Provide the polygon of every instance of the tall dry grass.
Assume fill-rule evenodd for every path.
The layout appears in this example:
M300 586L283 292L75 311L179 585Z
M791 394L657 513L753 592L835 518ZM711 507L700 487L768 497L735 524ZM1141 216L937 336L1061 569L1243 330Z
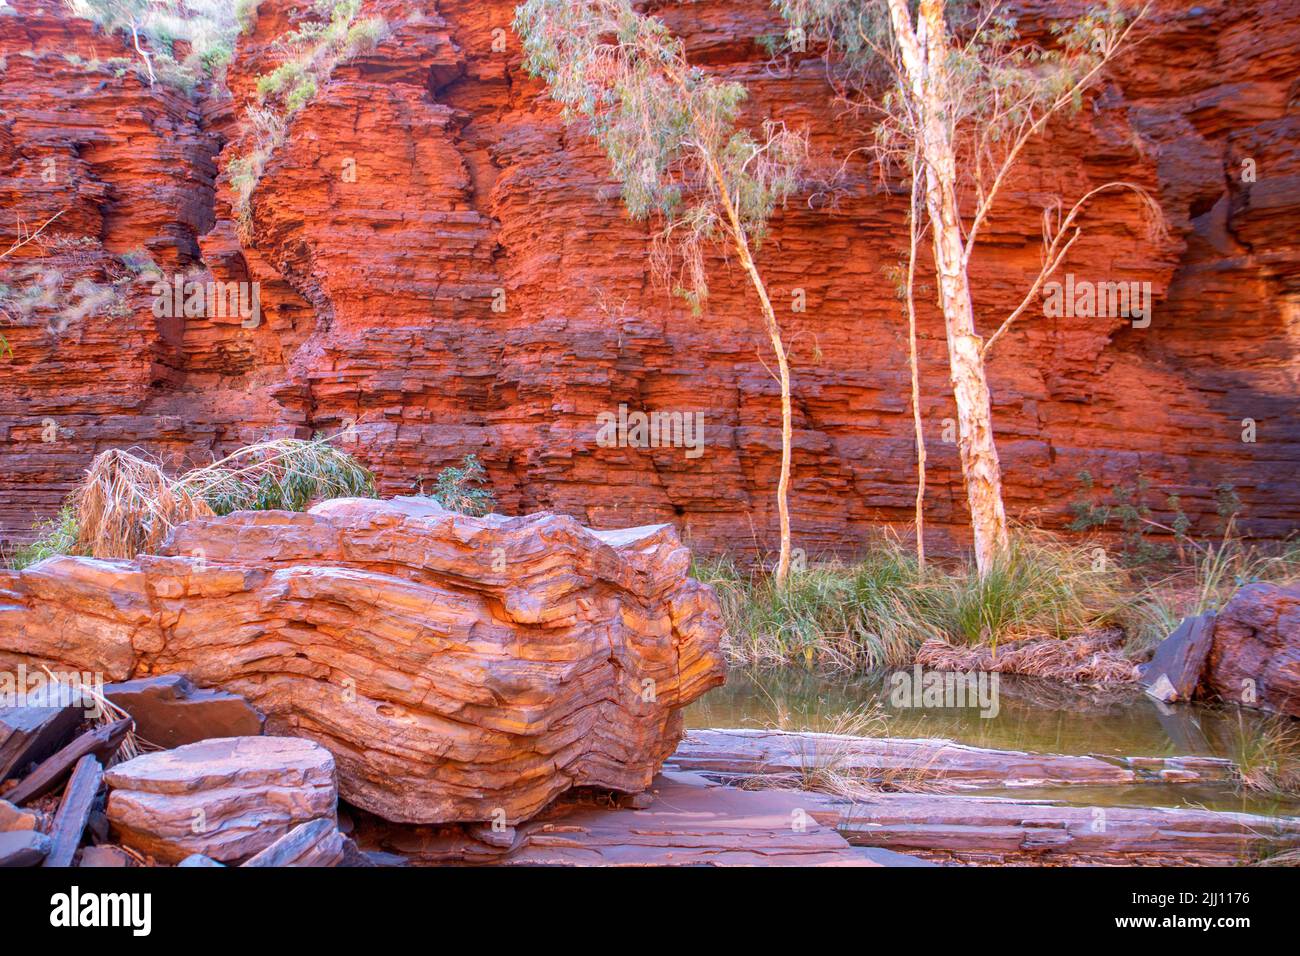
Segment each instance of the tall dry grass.
M120 449L111 449L96 456L82 481L72 494L72 506L75 513L77 551L98 558L128 558L140 553L154 553L176 525L192 518L211 515L212 511L205 501L167 477L158 465Z
M177 525L198 517L227 514L237 510L304 510L317 501L346 496L374 497L374 476L350 455L331 445L329 437L310 440L278 439L245 446L211 464L169 478L158 463L119 448L97 454L55 522L46 524L35 542L16 551L9 564L21 568L54 554L79 554L102 558L130 558L141 553L155 553Z
M1288 584L1300 581L1300 543L1290 542L1276 551L1267 551L1249 544L1232 535L1230 529L1221 540L1196 547L1187 565L1133 590L1117 610L1115 618L1127 635L1130 655L1140 656L1151 650L1186 617L1219 610L1241 586L1257 582Z

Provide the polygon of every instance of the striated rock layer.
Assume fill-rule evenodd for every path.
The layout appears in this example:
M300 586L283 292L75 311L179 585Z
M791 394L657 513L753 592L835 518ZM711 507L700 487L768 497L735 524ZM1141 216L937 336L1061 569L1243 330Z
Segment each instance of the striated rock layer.
M1269 583L1253 583L1240 588L1226 604L1214 622L1213 637L1202 682L1210 693L1227 701L1256 707L1300 718L1300 585L1282 586Z
M303 739L257 736L212 739L145 754L115 766L104 775L110 791L105 812L116 836L123 843L165 862L176 863L197 852L223 863L243 859L263 851L301 824L323 819L333 828L337 801L333 759L326 749Z
M181 525L162 556L142 556L131 562L55 557L22 572L0 572L0 666L59 664L118 680L155 673L184 672L198 684L237 691L267 715L267 732L311 738L333 752L342 798L391 820L417 823L522 821L573 785L642 791L682 736L682 707L724 680L720 618L711 590L688 577L689 553L668 526L593 533L565 515L468 518L423 500L340 499L304 513L248 512Z
M774 541L780 410L751 291L734 263L712 261L713 297L699 318L650 281L648 227L627 219L601 154L522 71L510 0L365 0L361 15L383 17L389 30L374 51L340 65L293 120L252 195L251 228L241 240L224 168L251 148L245 116L258 76L280 63L276 39L310 17L311 0L262 0L230 66L228 90L204 84L191 93L142 81L126 42L69 17L58 0L13 0L18 15L0 15L0 242L64 209L49 235L62 243L28 247L0 266L0 283L30 287L33 267L57 269L62 295L0 329L14 349L0 364L0 539L25 536L33 516L49 514L97 450L137 443L179 466L261 436L357 427L350 449L378 472L385 493L399 493L472 451L484 461L504 510L569 512L591 528L671 521L692 547L763 553ZM1075 115L1061 118L1028 153L973 256L977 319L986 335L1015 305L1038 262L1042 208L1117 178L1145 186L1160 204L1169 236L1152 241L1132 196L1106 193L1091 209L1065 267L1080 280L1151 282L1152 323L1032 316L997 346L989 371L1009 509L1016 516L1063 526L1084 468L1106 489L1147 477L1154 519L1169 525L1164 496L1174 492L1199 531L1215 525L1214 488L1229 483L1245 503L1247 532L1281 538L1300 524L1295 323L1300 294L1300 123L1294 79L1300 66L1300 8L1290 0L1158 0L1136 46ZM911 520L913 457L904 325L888 271L902 255L906 198L855 153L839 181L811 186L776 217L760 259L791 343L795 402L792 504L796 545L810 553L857 551L872 525ZM720 0L706 4L649 4L686 38L696 62L750 85L749 121L772 117L810 130L821 175L861 145L835 104L819 59L769 60L760 39L782 31L766 0ZM918 297L933 548L962 544L966 529L941 320L925 287ZM216 318L154 319L147 288L123 278L121 255L143 247L162 269L261 283L263 319L255 328ZM628 409L703 414L705 443L699 458L680 448L602 447L597 415ZM1056 0L1014 3L1027 30L1078 7ZM74 288L83 278L122 293L88 310Z

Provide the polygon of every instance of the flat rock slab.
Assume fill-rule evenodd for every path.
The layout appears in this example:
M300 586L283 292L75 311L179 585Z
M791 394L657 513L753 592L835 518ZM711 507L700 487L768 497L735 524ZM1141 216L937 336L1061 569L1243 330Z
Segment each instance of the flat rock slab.
M131 727L130 718L124 718L115 722L98 726L81 734L71 742L43 761L15 787L6 793L6 798L15 804L19 805L55 791L85 756L94 756L99 764L107 763L117 752Z
M447 511L428 499L335 499L304 513L246 512L188 522L176 528L161 554L124 562L57 556L18 572L0 572L6 602L0 609L0 667L28 660L98 672L117 682L146 674L184 673L198 686L238 693L266 715L269 732L311 738L336 754L341 793L350 803L391 820L412 823L491 822L504 814L510 825L532 817L571 787L595 787L626 793L645 790L682 736L682 708L725 679L722 620L713 591L689 576L691 555L668 524L599 533L562 514L472 517Z
M1018 786L1121 785L1142 781L1193 782L1224 779L1231 764L1212 758L1106 758L1034 753L973 747L938 738L872 738L829 734L729 729L688 731L666 768L701 773L721 782L742 783L753 777L799 778L811 772L827 770L870 784L956 789Z
M665 773L656 778L645 809L616 806L590 795L570 795L539 817L518 827L511 847L503 848L476 839L465 827L441 828L362 824L358 836L368 852L392 853L411 862L568 866L870 866L915 864L915 860L858 853L831 827L817 822L807 793L777 791L747 791L716 784L690 773Z
M83 708L73 706L36 707L35 706L0 708L0 781L19 774L30 764L44 760L65 744L83 719Z
M337 799L333 759L328 750L307 739L282 737L241 737L215 739L138 757L109 769L105 778L110 788L107 816L122 843L165 862L176 862L198 852L222 862L238 861L265 849L298 825L319 818L335 819Z
M835 827L850 843L973 863L1173 865L1181 864L1232 865L1259 855L1300 847L1300 819L1202 810L1193 808L1080 806L1054 801L956 795L890 793L865 796L853 801L811 794L810 811L823 824Z
M242 865L246 867L331 867L339 865L344 857L347 840L339 831L334 820L322 818L299 825L266 849L255 855Z
M848 852L846 842L832 827L822 826L814 819L803 793L775 791L747 791L714 785L688 775L665 775L656 783L654 801L645 809L576 808L557 819L526 828L520 842L502 862L515 865L842 866L869 866L881 864Z
M36 831L22 830L0 833L0 867L35 867L42 863L51 849L51 841L49 837Z
M1184 619L1176 629L1158 645L1151 660L1140 667L1140 680L1146 693L1165 703L1191 699L1196 693L1214 637L1215 617L1213 611Z
M42 865L48 867L68 867L72 864L102 784L103 776L102 766L95 756L89 754L80 758L63 794L51 828L51 848Z
M220 690L196 688L183 674L167 674L104 686L104 697L128 713L135 721L135 732L142 741L164 748L172 748L213 738L262 735L266 717L239 695Z

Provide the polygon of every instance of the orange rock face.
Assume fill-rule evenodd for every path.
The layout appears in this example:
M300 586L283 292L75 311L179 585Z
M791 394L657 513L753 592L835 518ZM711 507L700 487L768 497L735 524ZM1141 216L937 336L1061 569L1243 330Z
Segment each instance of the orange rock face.
M49 665L101 673L107 681L158 673L185 673L198 685L237 691L267 715L267 733L315 739L335 755L342 798L395 822L521 822L572 786L590 786L632 793L645 789L682 735L681 708L724 680L723 631L712 590L688 577L689 554L668 526L593 533L565 515L469 518L417 499L339 499L305 513L249 512L192 522L178 527L164 556L141 557L133 562L56 557L22 572L0 572L0 667Z
M14 351L0 360L0 526L11 539L50 512L98 449L139 444L179 465L266 435L334 431L355 422L354 450L395 494L473 451L484 463L505 512L555 509L596 528L671 521L692 547L763 553L773 546L780 410L751 291L733 263L713 261L713 297L699 318L650 280L648 226L628 219L598 149L576 128L566 129L540 85L522 73L509 0L366 0L362 13L385 18L390 30L374 51L341 65L293 120L252 195L252 230L241 241L225 167L251 147L245 114L257 77L279 63L273 41L305 17L309 0L264 0L230 70L229 89L149 87L109 58L131 56L125 45L65 16L55 0L15 0L19 16L0 16L0 236L66 208L50 234L78 244L27 249L0 265L0 283L30 286L29 267L59 269L64 297L0 327ZM1300 65L1300 9L1286 0L1161 2L1135 48L1079 113L1056 122L1019 170L972 260L978 322L987 335L1017 302L1038 261L1042 207L1115 178L1142 184L1158 199L1170 233L1151 241L1133 197L1114 193L1093 206L1065 268L1080 280L1151 282L1152 322L1035 316L999 344L989 369L1010 512L1059 527L1086 468L1104 489L1148 477L1158 521L1170 492L1203 530L1214 523L1213 488L1230 483L1246 505L1246 530L1266 538L1289 534L1299 519L1295 320L1300 294L1300 155L1293 79ZM793 512L795 543L809 554L857 551L872 525L910 521L914 477L904 321L887 272L904 252L904 196L855 158L837 182L810 188L777 217L760 257L792 346L795 405ZM782 29L764 0L723 0L660 9L699 62L750 85L749 121L771 116L811 130L820 174L865 141L836 110L820 59L769 62L759 39ZM140 246L164 269L260 283L263 318L254 328L227 318L155 318L148 286L127 278L112 306L78 310L77 280L119 288L123 255ZM930 446L929 519L936 549L964 544L966 518L953 435L942 324L928 288L921 293L923 414ZM597 439L602 415L628 411L702 414L704 448L611 446ZM1028 2L1026 23L1065 5Z

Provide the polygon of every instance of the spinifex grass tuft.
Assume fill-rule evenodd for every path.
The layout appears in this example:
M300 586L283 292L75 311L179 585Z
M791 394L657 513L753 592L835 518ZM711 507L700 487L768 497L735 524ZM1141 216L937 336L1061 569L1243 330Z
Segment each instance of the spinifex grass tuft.
M1239 587L1255 582L1292 583L1300 580L1300 545L1292 541L1275 553L1267 553L1227 533L1220 542L1200 547L1192 554L1189 566L1146 586L1123 602L1117 611L1117 620L1127 633L1129 654L1137 655L1153 648L1186 617L1219 610Z
M374 476L348 454L330 445L328 439L282 439L246 446L211 464L170 479L156 463L117 448L98 454L56 521L47 523L37 541L16 551L10 564L21 568L54 554L79 554L102 558L128 558L156 551L176 525L198 517L227 514L236 510L304 510L315 502L345 496L375 497Z
M80 486L74 492L71 500L76 513L77 551L98 558L127 558L155 551L174 526L188 519L213 514L206 502L186 489L177 487L156 464L119 449L111 449L96 456Z
M77 531L76 515L70 506L64 505L55 518L38 523L35 529L37 536L33 541L15 548L8 561L10 567L16 570L21 570L53 555L76 553Z
M329 444L327 440L280 439L247 446L208 466L190 471L176 480L176 486L203 499L215 514L222 515L239 510L279 510L302 511L316 501L340 497L374 497L375 491L373 475L350 455Z
M937 638L954 644L995 643L1030 636L1065 637L1107 623L1119 601L1124 572L1110 564L1097 569L1086 545L1071 545L1049 536L1025 532L1016 539L1009 554L981 577L972 566L930 567L922 574L911 551L893 538L882 538L855 564L830 562L792 571L783 588L761 573L745 573L729 560L696 562L695 576L715 587L730 634L729 652L734 661L745 664L799 663L851 670L898 666L910 663L921 644Z
M1235 781L1240 790L1259 793L1290 794L1300 792L1300 732L1294 719L1283 716L1273 716L1257 720L1248 720L1239 709L1227 744L1233 764Z

